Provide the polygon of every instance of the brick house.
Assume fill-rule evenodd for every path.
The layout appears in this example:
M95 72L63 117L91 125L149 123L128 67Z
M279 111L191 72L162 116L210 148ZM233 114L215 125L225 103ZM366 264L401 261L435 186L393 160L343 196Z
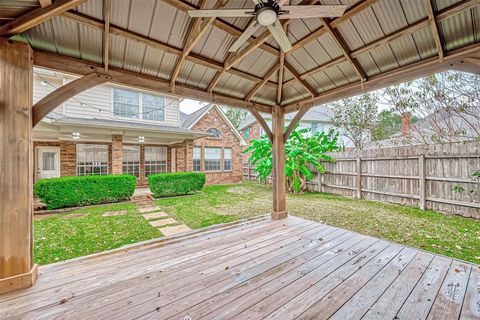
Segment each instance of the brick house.
M98 174L131 174L136 176L138 186L146 185L146 178L149 174L165 172L196 171L206 172L207 184L240 182L242 178L242 150L246 143L225 115L221 108L215 105L208 105L189 115L182 113L179 109L179 99L141 90L106 84L87 90L60 106L35 126L33 131L34 149L34 180L53 177ZM66 75L35 69L34 86L34 104L57 87L75 78Z

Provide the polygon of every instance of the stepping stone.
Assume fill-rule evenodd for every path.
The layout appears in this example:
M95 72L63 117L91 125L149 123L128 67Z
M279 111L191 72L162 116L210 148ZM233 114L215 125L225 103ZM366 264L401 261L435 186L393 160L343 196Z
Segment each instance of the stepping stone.
M147 213L156 211L160 211L161 210L160 207L156 206L149 206L147 207L143 207L139 208L139 212L142 213Z
M109 211L102 214L103 217L115 216L124 215L127 213L127 210L120 210L116 211Z
M149 222L153 227L157 227L166 225L170 224L174 224L178 223L175 219L171 218L169 218L167 219L157 220Z
M191 229L187 226L183 224L182 225L159 228L159 230L164 236L168 236L184 232L191 231Z
M144 219L149 220L161 218L168 217L168 215L164 212L158 211L160 212L156 212L144 214L142 216Z

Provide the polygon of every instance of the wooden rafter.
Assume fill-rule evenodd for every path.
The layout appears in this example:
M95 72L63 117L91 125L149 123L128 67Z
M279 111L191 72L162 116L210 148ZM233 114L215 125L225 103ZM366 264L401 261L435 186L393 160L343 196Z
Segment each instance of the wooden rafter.
M250 100L265 84L271 77L273 74L279 70L280 65L276 63L274 63L274 64L268 71L264 77L262 81L258 82L253 89L249 92L245 98L246 101L250 101Z
M284 63L285 69L289 71L298 82L307 90L309 94L313 97L316 95L316 91L313 87L303 80L301 78L299 74L288 61L285 60Z
M109 61L109 54L110 32L110 28L111 6L111 0L103 0L103 10L104 22L103 43L103 59L105 70L106 71L108 71Z
M337 100L399 83L416 79L420 77L450 69L454 69L456 66L461 65L464 60L474 58L480 58L480 43L478 43L445 54L444 61L440 63L436 57L424 60L381 74L371 77L362 83L360 81L340 87L321 93L314 98L302 99L285 106L285 112L291 112L298 111L303 105L308 104L318 105L331 102Z
M424 4L428 17L428 18L432 33L435 43L439 58L440 61L443 61L444 54L441 40L434 11L432 5L431 0L424 0Z
M133 41L138 42L177 56L181 56L183 52L182 50L166 43L156 40L112 24L110 24L110 34L122 37ZM89 16L75 12L68 11L62 15L64 17L90 27L103 31L105 28L104 22ZM218 71L224 70L223 65L220 63L207 58L190 53L190 54L185 57L185 60ZM261 81L262 78L256 76L234 68L230 68L227 72L248 80L256 82ZM270 82L266 84L272 87L276 87L276 84Z
M159 78L146 75L117 68L110 67L108 72L105 72L103 65L84 61L78 59L36 50L34 53L34 65L45 68L55 70L61 70L68 73L80 75L86 75L94 72L106 75L111 77L111 82L158 92L164 94L171 94L171 86L170 82ZM212 94L197 88L182 84L176 84L176 96L225 105L246 109L253 108L260 112L267 113L272 113L272 107L264 104L247 102L241 99L221 94Z
M201 38L205 33L208 27L215 19L215 17L211 17L209 18L193 18L188 29L187 36L183 49L182 55L179 58L177 62L170 78L173 89L175 88L175 83L185 59L190 53ZM200 0L200 8L203 9L208 1L204 0ZM221 6L221 2L216 2L214 9L217 9Z
M257 110L253 109L249 109L249 110L254 118L257 120L271 141L273 141L273 137L272 132L270 129L270 128L265 120L262 116Z
M342 51L345 58L349 61L353 68L354 68L355 72L362 82L366 80L366 76L365 74L358 63L353 59L350 53L350 50L345 42L339 33L332 29L329 24L325 19L321 18L320 19L320 20L322 24L336 44L341 50Z
M44 117L64 102L78 94L95 86L112 80L110 76L104 74L90 73L63 86L50 93L35 104L32 108L32 125L35 126Z
M52 5L45 7L40 7L29 12L11 21L0 27L0 35L3 37L10 37L23 32L67 11L77 6L86 1L87 0L56 0Z
M285 53L283 52L280 53L279 64L278 76L277 93L277 97L276 101L278 105L280 105L282 100L283 78L284 80L284 69Z

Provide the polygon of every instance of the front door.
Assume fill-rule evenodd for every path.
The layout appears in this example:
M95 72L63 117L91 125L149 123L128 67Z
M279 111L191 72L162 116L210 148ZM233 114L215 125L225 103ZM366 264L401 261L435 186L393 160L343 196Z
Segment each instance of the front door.
M60 165L59 148L45 147L37 147L37 153L36 170L37 168L36 180L50 178L60 177Z

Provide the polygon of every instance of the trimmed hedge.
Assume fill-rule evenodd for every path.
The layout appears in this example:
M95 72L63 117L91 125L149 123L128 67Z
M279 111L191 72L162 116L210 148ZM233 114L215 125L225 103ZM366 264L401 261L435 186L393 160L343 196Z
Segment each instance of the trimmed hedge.
M154 197L164 197L188 194L192 192L202 190L205 183L205 173L189 172L179 172L177 173L165 173L149 175L148 180L149 185Z
M133 195L136 185L136 178L131 175L93 175L91 176L72 176L40 180L34 184L34 192L36 196L40 198L42 202L46 204L47 209L54 209L66 207L81 206L121 201L127 200Z

